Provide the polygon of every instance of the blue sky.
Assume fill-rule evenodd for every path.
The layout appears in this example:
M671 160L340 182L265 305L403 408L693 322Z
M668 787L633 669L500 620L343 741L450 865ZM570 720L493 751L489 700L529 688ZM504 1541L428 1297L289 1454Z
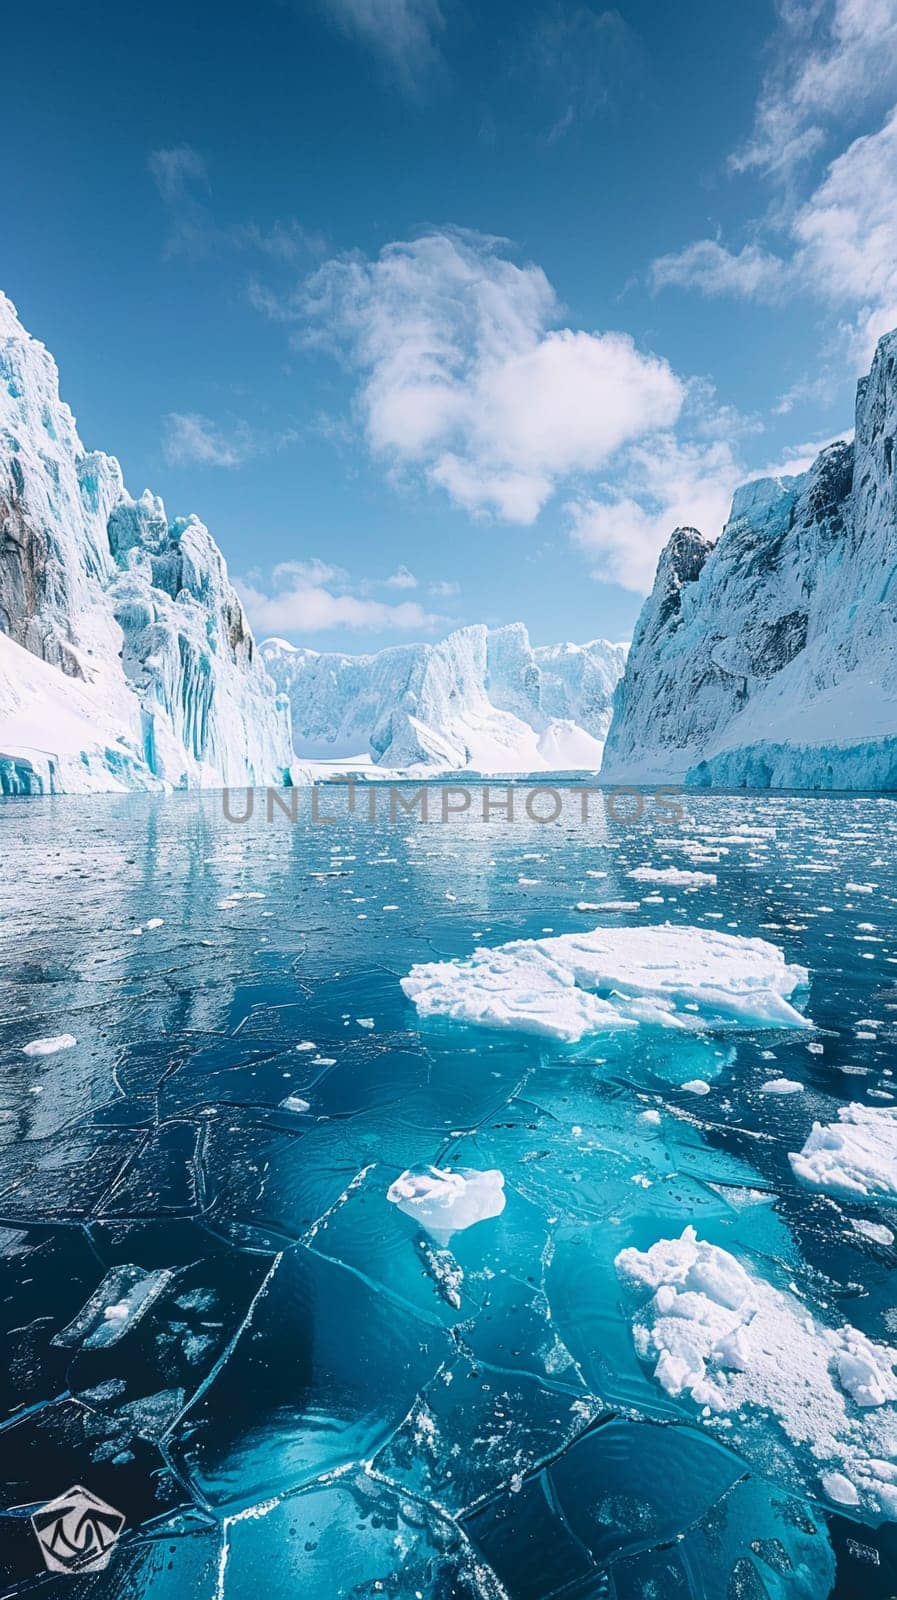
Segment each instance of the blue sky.
M736 7L637 0L614 8L557 0L257 0L253 6L160 0L150 10L58 2L17 9L5 22L7 126L0 154L7 224L0 247L0 280L29 328L54 352L86 445L118 454L133 494L151 486L173 514L196 510L212 529L241 585L256 629L322 648L362 649L442 633L461 622L525 620L535 641L629 636L661 545L677 521L718 533L733 484L747 474L804 463L815 446L851 426L854 383L879 335L897 319L897 0L748 0Z

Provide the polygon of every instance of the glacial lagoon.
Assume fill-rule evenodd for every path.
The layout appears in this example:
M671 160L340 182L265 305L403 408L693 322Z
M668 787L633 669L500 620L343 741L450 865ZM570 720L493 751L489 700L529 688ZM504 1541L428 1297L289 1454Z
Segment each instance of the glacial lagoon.
M886 1597L897 1592L895 1165L891 1133L897 1029L897 810L888 798L686 794L681 821L646 803L639 821L572 806L550 825L471 810L446 822L345 806L345 791L330 785L318 811L228 822L218 793L11 800L1 804L0 1203L6 1504L0 1534L3 1588L96 1597L356 1596L763 1600ZM702 954L760 939L806 976L774 1017L745 1004L709 1007L683 982L674 1020L645 1012L630 975L607 970L626 942L605 939L597 995L630 1022L571 1037L422 1010L406 990L413 970L439 963L438 992L454 992L474 950L670 924L669 949L694 929ZM126 1519L103 1572L48 1576L30 1514L78 1484ZM482 1210L415 1213L421 1172L489 1174Z

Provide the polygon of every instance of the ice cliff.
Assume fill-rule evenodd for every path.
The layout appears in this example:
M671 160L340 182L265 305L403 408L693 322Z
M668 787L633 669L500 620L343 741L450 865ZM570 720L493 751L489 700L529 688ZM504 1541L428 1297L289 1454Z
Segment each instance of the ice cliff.
M831 444L802 476L751 481L736 492L728 524L716 543L690 528L677 528L660 558L653 592L644 605L615 703L602 774L613 781L683 780L697 786L897 789L897 483L893 462L897 422L897 331L880 340L869 376L857 388L855 442Z
M267 674L219 550L205 526L194 516L168 521L161 500L146 491L137 501L127 495L116 459L83 449L72 413L61 400L53 357L23 329L12 303L0 293L0 793L30 793L285 782L292 762L288 709Z
M625 648L600 641L534 648L522 623L499 628L464 627L440 642L395 646L370 655L322 654L271 638L260 647L269 672L291 701L295 750L300 757L341 759L366 753L383 768L429 767L499 772L598 768L610 717L612 693L624 667Z

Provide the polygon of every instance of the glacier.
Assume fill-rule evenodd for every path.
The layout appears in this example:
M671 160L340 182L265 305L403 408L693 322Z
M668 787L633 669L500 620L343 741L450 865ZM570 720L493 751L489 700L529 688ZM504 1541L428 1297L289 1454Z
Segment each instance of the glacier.
M458 629L439 642L398 645L367 655L321 653L272 637L260 646L267 669L291 703L294 748L301 759L338 760L366 755L380 769L469 769L485 773L599 769L611 713L612 694L624 668L626 647L601 641L533 648L524 624L519 623L492 629L479 624Z
M727 525L716 542L692 528L677 528L660 558L655 583L639 619L606 742L603 777L615 782L683 781L697 787L897 789L897 489L894 474L894 441L897 424L897 330L880 339L869 375L858 385L854 439L825 447L809 470L797 476L757 479L736 491Z
M119 463L111 456L84 450L70 408L60 399L58 371L48 351L25 331L10 300L0 293L0 793L14 794L292 782L295 777L287 705L269 678L220 552L208 530L195 515L168 521L162 501L147 491L135 500L126 492Z

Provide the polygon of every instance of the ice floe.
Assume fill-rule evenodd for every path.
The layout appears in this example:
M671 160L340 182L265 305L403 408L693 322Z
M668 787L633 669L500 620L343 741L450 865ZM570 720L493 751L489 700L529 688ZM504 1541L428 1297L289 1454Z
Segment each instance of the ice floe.
M814 1188L861 1196L876 1195L897 1196L897 1109L866 1107L856 1102L839 1109L838 1122L827 1124L815 1123L800 1152L788 1154L795 1175Z
M849 1324L833 1329L818 1322L797 1298L750 1272L728 1251L698 1239L694 1229L687 1226L678 1239L661 1239L646 1251L626 1248L616 1257L616 1269L623 1282L651 1294L634 1323L634 1340L641 1359L653 1362L656 1380L672 1398L688 1395L710 1417L736 1414L737 1425L754 1409L772 1415L793 1445L807 1452L826 1492L842 1504L857 1504L897 1520L897 1349L875 1343Z
M505 1207L504 1176L499 1170L480 1171L465 1167L444 1169L429 1165L406 1170L389 1188L386 1198L438 1239L446 1239L453 1233L500 1214Z
M789 1095L803 1092L804 1086L801 1082L783 1077L768 1079L761 1086L761 1092L765 1094L780 1095Z
M30 1057L36 1057L45 1056L57 1053L75 1046L77 1042L76 1038L67 1032L58 1036L42 1038L31 1041L23 1047L23 1054Z
M809 981L806 968L787 964L781 951L767 941L693 927L665 925L647 928L596 928L591 932L512 942L492 949L479 947L470 958L415 965L400 983L422 1017L443 1017L493 1028L512 1028L574 1043L589 1034L645 1023L697 1030L708 1025L807 1027L807 1020L787 998Z
M684 887L689 886L700 887L717 885L717 874L696 870L679 869L674 867L664 868L656 868L649 866L641 866L628 872L627 876L631 879L649 883Z

